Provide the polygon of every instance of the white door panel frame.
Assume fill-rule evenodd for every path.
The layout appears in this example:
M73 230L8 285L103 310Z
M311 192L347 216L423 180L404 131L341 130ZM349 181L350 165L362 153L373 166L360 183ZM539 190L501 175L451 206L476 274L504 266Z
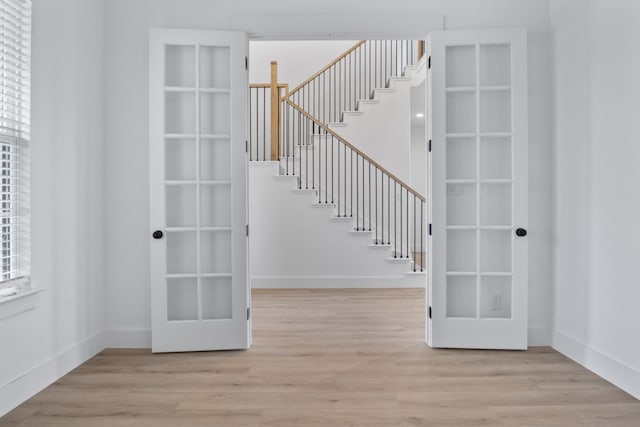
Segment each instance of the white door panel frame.
M152 324L152 348L153 352L215 350L248 348L251 340L251 329L247 314L250 303L247 238L245 231L248 222L247 203L247 172L246 155L248 74L245 65L248 46L246 35L242 32L153 29L150 33L150 123L150 269ZM164 235L160 239L151 238L153 231L161 231ZM166 247L170 244L180 249L169 254ZM167 195L170 191L174 203L168 204ZM173 57L167 58L168 49L172 49ZM185 223L176 223L174 217L179 217ZM171 145L172 156L165 156Z
M428 221L431 225L432 234L429 239L427 300L432 318L427 318L427 343L434 347L516 349L527 349L528 282L527 238L515 236L515 230L528 226L527 100L526 31L518 29L496 30L434 31L427 41L431 64L427 91L430 137L433 146L428 161L431 178L428 183ZM496 265L503 268L490 271Z

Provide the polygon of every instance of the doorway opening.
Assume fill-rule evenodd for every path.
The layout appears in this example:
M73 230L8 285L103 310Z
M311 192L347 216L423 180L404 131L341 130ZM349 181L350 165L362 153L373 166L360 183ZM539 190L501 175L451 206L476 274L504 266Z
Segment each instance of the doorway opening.
M426 148L425 96L416 93L425 89L424 43L414 40L315 40L311 41L251 41L249 60L249 136L248 143L249 171L249 262L251 290L260 295L261 289L305 289L316 297L323 292L317 289L343 289L339 292L325 293L330 299L337 295L375 296L375 292L355 288L422 289L426 288L426 208L424 203Z

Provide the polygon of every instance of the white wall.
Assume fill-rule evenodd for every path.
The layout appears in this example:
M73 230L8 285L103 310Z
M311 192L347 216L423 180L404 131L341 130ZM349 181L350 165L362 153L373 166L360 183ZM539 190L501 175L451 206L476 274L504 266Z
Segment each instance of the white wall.
M383 167L403 181L409 183L411 179L411 128L410 82L403 81L393 85L394 92L380 91L374 91L374 99L380 102L376 104L360 104L359 111L351 115L347 113L343 115L343 122L336 125L329 125L329 128L376 161Z
M424 125L412 125L410 129L411 131L411 177L410 184L419 194L426 195L426 158L427 154L426 141L426 133Z
M489 0L481 2L474 0L400 0L393 2L377 0L366 3L368 15L359 15L360 3L329 0L321 3L291 2L286 0L218 2L214 8L210 0L108 0L106 4L106 79L105 130L106 194L105 198L107 323L113 345L146 345L150 323L149 298L149 274L148 133L148 31L153 27L239 29L268 34L286 32L285 38L359 38L352 31L368 32L369 36L390 35L389 28L394 27L404 34L422 35L444 22L447 29L494 27L526 27L529 32L529 52L530 204L530 323L535 343L547 343L551 312L550 307L550 176L551 132L550 125L551 86L549 60L549 3L536 0ZM325 13L332 10L341 11L342 19L291 19L291 14ZM286 18L288 25L280 27L276 24Z
M419 118L415 115L419 113L425 114L426 110L426 80L419 85L411 88L411 178L410 185L421 194L426 195L427 165L427 153L428 147L426 135L426 117Z
M280 41L251 41L250 48L249 83L270 83L270 61L278 61L278 82L289 84L290 91L296 87L354 45L358 41L340 40L315 40L297 41L284 40Z
M640 35L640 3L634 1L576 0L552 0L551 16L554 30L555 126L554 172L556 185L554 197L554 347L640 398L640 309L640 273L638 269L640 201L638 194L640 147L640 129L637 125L640 108L640 59L637 46Z
M37 296L34 309L0 321L0 416L86 359L102 348L100 333L104 326L103 175L103 132L102 117L103 95L103 0L35 0L33 4L32 97L32 286L46 290Z

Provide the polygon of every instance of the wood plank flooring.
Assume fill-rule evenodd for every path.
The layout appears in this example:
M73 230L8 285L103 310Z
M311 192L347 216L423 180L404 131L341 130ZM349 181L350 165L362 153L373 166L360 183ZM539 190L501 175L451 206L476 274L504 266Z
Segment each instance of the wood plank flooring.
M417 289L356 289L348 290L253 290L254 346L247 351L153 355L144 350L106 350L55 383L1 419L0 426L220 426L224 427L387 426L640 426L640 402L549 348L533 348L526 352L459 350L432 350L424 344L424 291Z

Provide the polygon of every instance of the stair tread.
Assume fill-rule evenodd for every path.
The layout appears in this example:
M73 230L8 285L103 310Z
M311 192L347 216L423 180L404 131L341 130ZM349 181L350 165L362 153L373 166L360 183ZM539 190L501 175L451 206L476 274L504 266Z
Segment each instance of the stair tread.
M390 250L392 247L392 245L385 245L377 244L379 245L373 244L369 244L369 247L375 249L379 249Z
M426 271L422 271L416 270L415 272L412 270L411 270L405 274L410 275L424 276L426 275Z
M277 165L279 162L276 160L263 161L261 160L251 160L250 163L252 165L270 166Z
M403 257L404 258L396 258L391 257L387 258L387 261L392 262L409 262L413 263L412 259Z
M335 221L339 221L350 222L354 220L354 218L352 217L345 217L341 216L341 217L336 216L332 216L331 219Z

